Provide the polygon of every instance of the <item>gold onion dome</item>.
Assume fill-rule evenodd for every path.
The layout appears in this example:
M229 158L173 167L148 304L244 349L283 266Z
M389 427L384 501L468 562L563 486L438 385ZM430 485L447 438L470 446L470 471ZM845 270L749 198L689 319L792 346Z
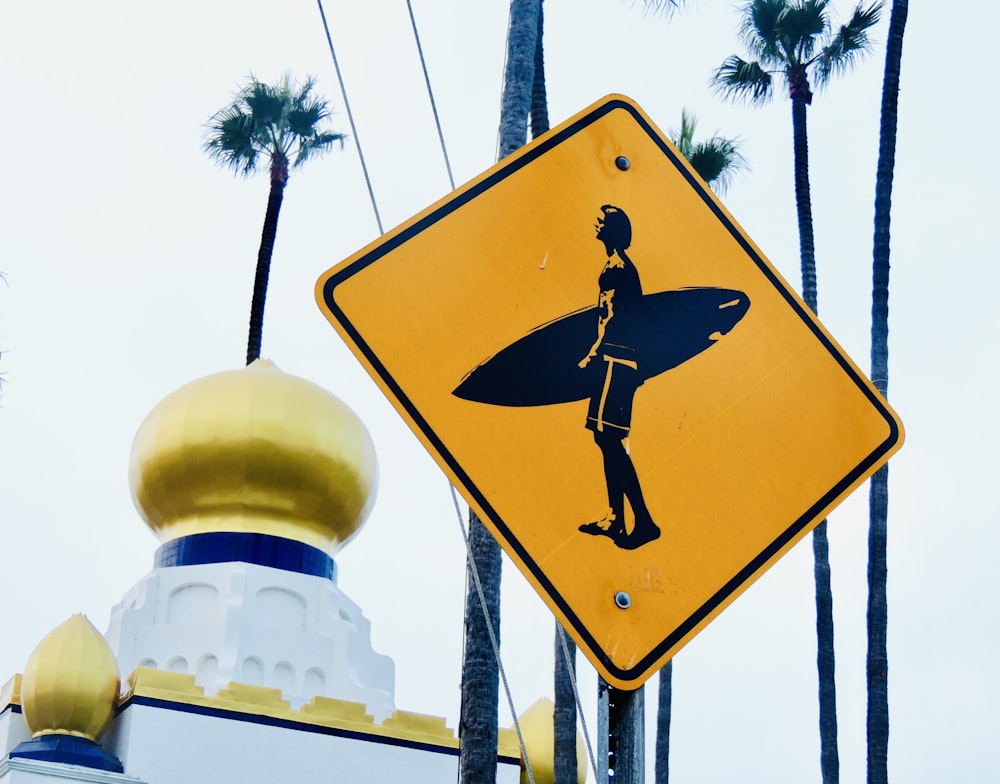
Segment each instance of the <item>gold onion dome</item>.
M531 767L535 784L551 784L555 781L554 748L554 702L544 698L537 701L520 715L518 721L524 741L526 755ZM577 777L578 784L582 784L586 781L588 766L581 735L576 731ZM529 779L523 761L520 784L529 784Z
M164 543L198 534L260 534L300 542L332 555L360 530L374 501L378 475L374 446L366 427L347 405L316 384L279 370L272 361L260 359L245 368L218 373L188 383L162 400L143 421L132 444L129 473L133 501L148 525Z
M83 615L74 615L43 638L29 657L22 680L21 698L25 721L35 738L51 734L70 735L94 741L106 727L112 716L120 685L117 661L104 638Z

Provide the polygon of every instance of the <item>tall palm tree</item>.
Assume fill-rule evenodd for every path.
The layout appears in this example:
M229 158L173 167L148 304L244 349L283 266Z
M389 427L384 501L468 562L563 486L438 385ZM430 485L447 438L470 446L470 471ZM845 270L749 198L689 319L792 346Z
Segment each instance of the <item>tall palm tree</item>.
M875 195L871 347L872 380L881 393L887 396L888 376L888 309L891 199L895 158L898 100L903 38L908 9L908 0L893 0L890 17L882 93L879 143ZM887 758L889 728L887 631L887 553L888 465L873 475L870 486L869 563L868 567L867 734L867 779L869 784L888 784Z
M735 173L747 169L747 161L740 152L741 141L724 138L717 134L706 140L699 142L694 141L697 119L683 108L680 130L670 130L670 139L678 150L708 185L722 192L727 189ZM655 745L655 784L669 784L669 772L670 726L672 715L672 675L673 663L671 659L659 670L657 722Z
M499 546L475 513L470 511L469 542L465 612L465 643L462 667L461 702L459 725L460 751L459 784L495 784L497 759L499 675L491 637L499 644L499 630L501 559Z
M554 663L553 682L554 692L553 729L553 784L577 784L578 779L577 754L577 714L574 688L576 647L574 642L566 635L559 621L554 620ZM530 138L535 139L550 129L544 59L544 0L539 0L538 7L529 118Z
M534 85L535 66L542 0L511 0L507 46L507 57L502 98L500 126L499 159L503 158L525 144Z
M465 639L461 692L459 784L495 784L496 776L499 674L485 617L488 612L495 640L499 640L501 552L498 544L475 514L470 512L470 586L473 566L478 574L483 593L482 604L476 590L467 590L465 609ZM500 117L499 159L505 157L526 143L529 114L533 97L542 0L511 0L507 44L507 56Z
M511 0L507 56L501 112L499 159L508 155L526 142L529 120L533 139L549 129L544 63L543 36L544 21L542 0ZM497 672L478 665L489 643L484 615L476 597L467 592L465 613L466 635L463 667L460 775L460 781L495 781ZM575 668L575 645L567 638L565 642L570 653L568 662L564 657L557 623L556 638L554 757L556 783L576 781L576 714L570 674ZM495 639L499 639L499 592L501 560L498 546L475 515L470 515L470 557L474 559L480 576L487 610L494 623ZM669 11L683 4L684 0L646 0L647 6ZM481 726L473 727L473 715L487 718Z
M578 784L577 750L577 712L574 688L576 645L564 631L559 621L554 620L554 668L553 679L554 693L553 728L553 784ZM544 61L544 0L539 0L538 6L529 120L531 138L535 139L550 129Z
M539 0L538 7L531 98L529 115L531 136L533 140L550 129L548 113L546 81L545 77L543 35L544 27L544 13L543 0Z
M807 108L813 99L812 84L821 87L856 63L871 48L867 32L879 20L881 2L856 6L847 23L834 30L829 19L829 0L750 0L741 11L740 38L753 59L748 61L737 55L729 56L711 78L718 91L726 96L761 104L771 99L775 74L783 78L792 106L795 189L798 218L803 299L814 313L817 309L815 254L808 168ZM824 784L833 784L839 780L833 638L833 620L828 541L825 519L813 532L817 615L817 663L819 675L819 715L821 746L821 767Z
M573 688L573 682L576 676L576 645L564 631L561 624L555 620L554 666L552 675L553 691L555 701L552 713L552 762L553 784L577 784L578 776L576 753L576 695ZM528 114L528 123L533 140L549 130L549 111L548 96L545 81L545 50L543 36L545 29L544 0L539 0L535 40L534 72L531 81L531 102Z
M309 77L300 84L294 83L287 72L273 85L263 83L251 74L245 84L237 90L231 103L218 111L208 121L203 148L212 160L244 177L254 174L263 163L268 163L270 174L270 190L258 253L249 324L247 365L260 357L262 328L271 259L284 190L290 172L311 158L326 152L345 138L343 134L322 129L321 125L331 114L327 101L312 94L316 79Z

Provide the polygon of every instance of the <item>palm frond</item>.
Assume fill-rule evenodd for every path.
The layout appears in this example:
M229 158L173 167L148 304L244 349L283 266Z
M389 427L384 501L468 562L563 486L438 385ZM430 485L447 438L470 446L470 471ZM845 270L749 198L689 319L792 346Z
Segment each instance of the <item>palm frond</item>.
M291 82L290 74L285 74L288 93L295 94L295 103L304 103L308 102L311 93L316 83L316 77L310 75L306 77L296 92ZM315 99L324 103L323 99Z
M337 142L342 142L344 135L321 128L322 123L332 115L327 100L312 95L316 80L310 76L297 85L289 73L285 73L273 84L263 83L251 73L244 85L235 93L232 103L212 116L207 123L203 147L211 159L243 175L255 172L262 156L280 169L285 169L290 163L293 169L306 160L326 152Z
M296 156L292 162L292 168L296 168L312 157L323 154L337 144L342 147L346 137L345 133L323 132L307 138L301 137Z
M779 26L781 18L787 11L787 0L752 0L742 8L738 35L749 53L755 58L768 65L779 64L782 56L779 34Z
M281 122L287 105L287 93L282 90L280 85L269 85L252 78L251 83L246 87L242 98L242 102L257 124L262 126L275 125Z
M247 114L237 105L233 104L217 112L208 122L203 149L213 161L226 168L231 168L238 174L247 176L253 173L256 169L260 148L256 140L253 118Z
M288 110L286 119L289 131L294 134L307 137L315 133L317 125L330 116L330 112L325 101L313 101L307 104L297 103Z
M748 168L748 162L739 150L743 143L739 140L731 140L716 135L709 139L695 144L687 157L689 162L702 179L720 193L727 190L736 174Z
M694 145L693 141L694 133L697 123L696 117L688 112L686 108L682 108L681 122L681 126L679 131L670 128L669 135L670 139L679 152L685 159L689 159Z
M840 27L815 59L815 82L820 86L827 84L833 76L838 75L850 69L862 57L870 51L872 43L867 32L879 22L883 2L875 2L867 7L859 4L854 10L848 22Z
M646 10L655 13L660 13L669 18L673 13L682 9L688 0L643 0L643 4Z
M812 56L818 39L825 35L829 29L829 20L827 12L828 0L801 0L797 4L786 3L787 9L780 22L780 34L787 62L792 65L807 62Z
M771 97L773 80L770 74L756 61L748 62L736 55L730 55L712 76L711 83L716 92L722 96L758 104L766 103Z

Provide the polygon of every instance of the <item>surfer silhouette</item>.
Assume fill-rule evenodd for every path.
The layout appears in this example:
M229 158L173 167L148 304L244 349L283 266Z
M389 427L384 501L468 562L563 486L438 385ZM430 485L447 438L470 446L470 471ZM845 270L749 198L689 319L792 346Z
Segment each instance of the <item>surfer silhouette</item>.
M586 535L606 537L620 549L634 550L658 539L662 533L649 512L629 450L633 399L640 385L702 354L729 333L750 309L747 293L727 288L695 287L644 293L637 268L627 254L632 238L631 222L623 209L604 204L596 224L596 237L606 250L606 261L599 274L597 303L560 316L538 326L475 366L451 393L464 400L497 406L534 407L588 401L586 425L601 453L608 508L599 518L577 526Z
M609 537L620 549L635 549L658 538L661 532L649 513L628 447L631 424L633 396L644 380L639 371L639 358L634 338L638 334L640 305L643 295L638 271L626 252L631 243L631 224L624 210L611 205L603 205L596 226L596 237L605 247L608 259L598 278L599 289L595 340L588 353L578 364L581 369L596 363L602 372L591 375L595 382L591 392L586 424L602 454L609 508L601 518L581 525L578 530L586 534ZM633 524L630 531L625 524L625 500L633 511Z

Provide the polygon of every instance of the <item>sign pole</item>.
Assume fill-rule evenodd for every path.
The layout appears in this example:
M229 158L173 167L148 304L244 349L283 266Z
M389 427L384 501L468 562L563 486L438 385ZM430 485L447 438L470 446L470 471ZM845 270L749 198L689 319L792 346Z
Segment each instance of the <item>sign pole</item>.
M607 784L609 780L610 757L609 746L610 731L609 722L609 691L611 687L602 677L598 676L597 723L597 754L595 775L597 779L597 784Z
M644 766L644 686L634 690L623 690L609 685L602 677L598 680L598 764L602 771L597 777L605 782L613 781L617 784L643 784L645 779Z

